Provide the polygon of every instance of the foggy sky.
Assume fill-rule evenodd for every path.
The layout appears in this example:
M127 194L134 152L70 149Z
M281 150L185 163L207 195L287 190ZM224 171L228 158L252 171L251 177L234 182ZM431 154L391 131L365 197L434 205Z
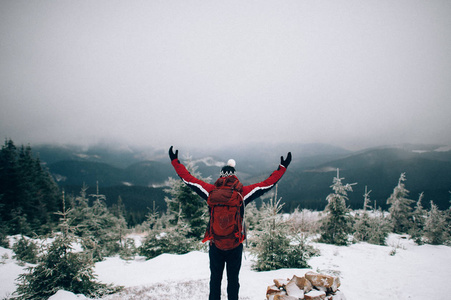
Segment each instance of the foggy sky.
M423 0L313 1L216 1L172 0L122 1L33 1L1 0L0 8L0 138L12 138L17 143L91 143L109 141L164 147L171 145L205 146L230 145L252 142L324 142L353 149L391 143L428 143L451 144L451 1Z

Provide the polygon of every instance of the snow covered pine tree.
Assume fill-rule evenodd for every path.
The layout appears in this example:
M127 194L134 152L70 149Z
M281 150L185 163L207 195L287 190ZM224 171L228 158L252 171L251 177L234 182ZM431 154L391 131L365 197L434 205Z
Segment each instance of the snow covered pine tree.
M214 235L209 237L208 228L206 236L210 243L209 253L210 261L210 289L209 300L220 300L221 292L221 284L224 267L227 266L227 278L228 282L227 291L229 300L238 300L239 288L239 273L241 266L241 261L243 248L240 237L235 237L240 241L234 249L223 250L217 247L218 242ZM270 190L282 177L291 161L291 152L289 152L285 160L282 156L279 167L264 181L250 185L240 187L243 205L240 206L240 219L244 214L244 207L253 200ZM210 195L219 187L214 184L207 183L193 176L178 159L178 149L174 153L172 145L169 150L169 156L172 164L176 172L186 185L190 187L204 199L208 201ZM228 165L221 169L219 181L229 180L232 183L239 179L235 176L235 160L229 160ZM210 223L215 221L210 218Z

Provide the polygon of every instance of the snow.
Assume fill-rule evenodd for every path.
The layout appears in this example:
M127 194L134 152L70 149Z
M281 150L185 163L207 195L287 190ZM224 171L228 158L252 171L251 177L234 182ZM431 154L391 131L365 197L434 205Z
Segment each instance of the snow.
M426 245L417 246L410 240L406 240L396 235L391 235L388 241L389 246L379 246L363 243L356 244L346 247L341 247L330 245L321 245L321 257L311 258L310 263L314 269L324 270L334 273L340 277L341 283L340 289L348 300L359 299L444 299L451 294L451 287L446 283L451 265L451 247ZM397 254L390 255L395 249Z
M88 299L83 295L76 295L73 293L67 291L61 290L54 295L52 296L47 300L75 300Z
M180 281L196 280L208 278L209 271L208 254L197 251L182 255L163 254L153 259L146 261L143 257L139 257L132 261L127 262L117 257L109 258L96 264L96 272L100 281L107 283L112 283L129 287L154 283L158 283L165 280Z
M308 293L306 294L312 297L324 296L327 294L323 291L321 291L313 290Z
M12 250L0 247L0 300L11 294L16 289L15 284L15 280L20 274L24 273L24 267L18 265L16 261L13 257L14 254Z
M302 277L306 272L311 271L338 276L341 282L340 290L348 300L411 299L448 299L451 294L451 286L448 282L451 265L451 247L443 246L423 245L419 246L403 236L391 234L387 242L388 246L380 246L363 243L359 243L348 246L338 246L316 243L312 244L321 251L321 255L310 259L311 269L286 269L264 272L256 272L252 270L252 258L246 251L240 276L240 299L245 300L264 300L267 286L273 285L273 279L291 278L295 275ZM207 299L209 274L208 254L196 251L181 255L164 254L150 260L138 257L130 261L125 261L117 257L111 257L96 264L95 269L99 281L125 286L125 290L119 295L111 295L103 299ZM25 270L12 257L12 250L0 248L0 299L10 295L15 290L14 279ZM50 300L88 299L81 295L75 295L66 291L59 291ZM224 290L223 299L225 299L225 288L226 282L224 277L223 286Z

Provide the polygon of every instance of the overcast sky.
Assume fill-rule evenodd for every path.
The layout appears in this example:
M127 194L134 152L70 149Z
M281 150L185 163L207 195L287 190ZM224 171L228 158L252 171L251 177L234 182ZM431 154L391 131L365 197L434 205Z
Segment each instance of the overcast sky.
M412 142L451 144L451 1L426 0L294 0L216 1L172 0L36 1L0 0L0 134L2 139L10 138L17 143L32 144L52 142L81 144L110 141L159 147L171 145L201 146L232 145L251 142L323 142L354 149L383 144Z

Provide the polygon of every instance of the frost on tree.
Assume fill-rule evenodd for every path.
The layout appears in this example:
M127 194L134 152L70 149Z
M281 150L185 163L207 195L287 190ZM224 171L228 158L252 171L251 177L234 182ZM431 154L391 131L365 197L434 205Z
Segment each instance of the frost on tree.
M316 250L311 246L298 234L293 234L291 224L289 219L285 219L281 213L282 206L281 201L281 197L277 200L277 184L274 198L270 199L269 203L264 202L260 210L260 221L256 225L256 229L248 236L252 236L250 243L255 246L250 250L256 257L256 261L253 268L258 271L268 271L283 268L309 268L307 261L311 256L316 255Z
M372 192L367 190L367 186L365 186L364 200L363 211L357 215L356 215L355 219L354 230L354 238L359 241L368 241L369 239L369 235L371 231L371 220L367 211L367 208L370 209L372 208L369 205L370 199L369 194Z
M412 225L409 231L409 233L414 241L419 244L423 243L422 238L425 224L427 211L423 208L422 203L422 201L424 197L424 193L423 192L419 194L419 198L417 202L414 210L412 214Z
M339 245L346 245L348 242L348 234L351 234L352 229L350 211L346 204L346 200L348 200L347 193L348 192L352 191L352 184L348 184L344 185L341 181L345 178L339 178L339 169L337 169L337 175L333 180L333 185L330 185L334 192L325 197L328 202L325 208L326 215L322 221L321 230L321 241L327 243Z
M150 259L164 253L179 254L183 254L195 250L199 247L198 242L204 234L207 223L207 215L208 209L205 201L196 194L191 188L186 185L180 179L168 178L169 188L164 191L171 196L164 198L167 205L167 211L165 216L160 218L155 211L148 217L149 231L142 245L139 250L140 254ZM209 179L202 178L200 174L196 172L196 167L188 156L186 164L188 171L195 176L205 181L209 181Z
M372 190L368 191L365 185L364 201L363 212L355 216L354 229L354 236L355 240L360 241L367 242L372 244L381 245L385 245L385 240L391 230L391 228L388 221L385 217L383 212L379 209L377 212L375 209L371 215L367 212L367 209L371 209L369 195Z
M444 213L438 209L437 205L435 205L431 200L431 207L426 220L425 225L424 231L424 235L427 241L431 244L437 245L444 244L449 237L448 234L446 221Z
M60 217L60 234L56 235L54 241L45 247L36 265L32 265L26 268L27 273L22 274L17 278L18 284L14 298L20 300L45 300L60 290L64 290L94 298L98 298L120 291L123 287L106 284L97 281L94 269L95 265L90 255L86 251L80 252L74 250L73 245L78 242L74 227L70 225L70 210L66 210L65 205L65 198L63 192L63 205L62 212L57 213Z
M412 225L412 208L411 206L414 201L408 198L409 191L405 187L404 181L406 181L405 173L401 173L400 177L398 181L398 185L394 188L393 192L387 200L387 204L391 205L389 209L390 215L390 219L392 223L393 228L393 232L398 233L407 233Z

